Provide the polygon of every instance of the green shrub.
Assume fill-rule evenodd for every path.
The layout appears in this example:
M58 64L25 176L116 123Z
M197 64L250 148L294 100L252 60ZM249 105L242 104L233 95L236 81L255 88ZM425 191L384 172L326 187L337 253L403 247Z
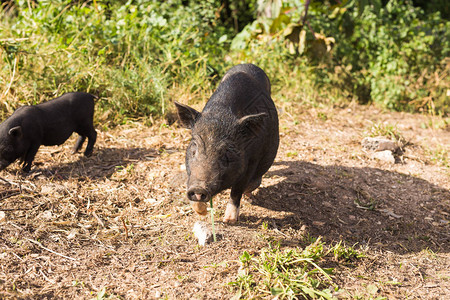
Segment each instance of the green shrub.
M426 110L431 112L448 113L450 108L447 94L449 70L450 34L450 23L441 17L440 12L430 12L425 14L421 8L413 6L413 2L406 0L392 0L383 5L382 1L368 1L359 0L343 1L337 4L326 1L311 1L306 22L304 22L305 10L304 3L294 0L285 1L263 1L264 13L249 25L233 39L232 48L241 51L253 46L255 42L266 45L276 43L285 44L292 59L286 59L287 65L292 65L293 59L298 56L306 58L310 66L317 66L314 70L316 87L321 90L326 86L334 85L343 92L342 97L355 96L361 103L374 102L383 107L396 110Z
M210 89L209 76L217 72L210 66L212 60L222 56L225 48L217 47L216 41L229 32L223 27L210 25L216 21L213 8L204 3L195 3L189 6L183 6L180 1L129 1L125 3L91 2L75 2L68 0L57 1L16 1L15 14L3 17L0 35L0 46L2 53L0 83L8 88L4 91L5 104L2 108L3 114L9 113L22 103L38 103L69 91L79 90L91 92L101 97L99 107L106 112L100 116L105 116L114 123L126 118L135 118L164 113L171 93L170 89L183 85L188 92L196 93L200 90Z
M0 98L0 114L4 117L22 104L40 103L69 91L88 91L100 97L97 118L113 125L128 119L164 114L171 100L202 102L209 96L226 69L237 63L250 62L260 65L271 78L275 100L285 102L300 102L313 105L324 102L344 102L358 99L361 103L374 102L385 108L400 110L423 110L447 115L450 110L447 93L450 68L449 53L450 23L431 9L435 6L426 5L427 14L407 0L375 1L352 0L336 3L332 1L311 1L308 13L307 23L303 24L305 10L304 1L294 0L261 1L249 0L222 2L217 0L197 1L170 0L166 1L131 0L127 1L87 1L53 0L32 1L18 0L11 12L0 11Z

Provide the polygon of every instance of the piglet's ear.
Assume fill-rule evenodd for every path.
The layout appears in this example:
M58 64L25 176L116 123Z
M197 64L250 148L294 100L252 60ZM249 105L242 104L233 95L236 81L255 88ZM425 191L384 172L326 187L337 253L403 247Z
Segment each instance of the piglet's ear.
M184 127L189 128L191 129L194 125L196 121L201 115L201 113L194 109L186 105L174 101L175 104L178 112L178 116L181 124Z
M247 135L252 134L253 136L257 136L263 131L264 125L264 119L268 117L269 116L265 113L261 113L257 114L249 115L243 117L238 120L238 125L243 133Z
M22 130L21 126L17 126L12 128L11 128L8 133L11 136L15 138L18 138L22 137Z

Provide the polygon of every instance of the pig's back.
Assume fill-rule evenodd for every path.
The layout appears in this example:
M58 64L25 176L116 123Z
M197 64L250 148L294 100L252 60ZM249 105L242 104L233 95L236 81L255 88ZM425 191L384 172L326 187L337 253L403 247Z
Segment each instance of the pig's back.
M42 143L45 145L58 145L64 143L74 131L78 131L81 127L84 128L92 125L94 109L94 98L91 94L79 92L74 92L72 93L67 93L59 97L35 106L35 109L39 110L42 116L41 125L43 129L43 139Z
M270 95L270 82L266 74L259 67L249 64L244 65L238 65L229 70L222 80L217 89L203 109L202 113L215 114L225 111L230 111L238 118L248 115L261 113L265 113L269 116L264 120L264 127L254 139L247 150L249 156L251 156L251 163L256 163L258 166L252 177L257 178L263 175L271 166L276 156L279 144L278 114L274 103Z
M271 90L271 86L270 81L265 72L260 68L255 65L251 64L240 64L233 67L229 70L227 72L222 79L221 82L223 82L233 75L238 73L242 73L246 74L260 85L261 85L261 89L264 89L270 96Z
M223 78L218 87L205 106L203 110L204 113L213 113L222 109L231 111L236 117L240 118L247 115L266 112L272 120L278 122L277 112L270 95L270 82L263 70L256 66L251 64L236 65L228 71Z
M82 114L89 114L93 113L94 107L94 96L88 93L80 92L70 92L63 95L59 97L37 105L37 107L43 111L48 115L57 116L55 115L67 116L74 115L76 119L76 116Z

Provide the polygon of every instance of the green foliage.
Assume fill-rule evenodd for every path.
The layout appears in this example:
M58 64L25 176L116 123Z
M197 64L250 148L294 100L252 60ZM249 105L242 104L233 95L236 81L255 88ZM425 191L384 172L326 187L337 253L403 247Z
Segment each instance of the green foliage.
M315 72L319 74L315 87L322 88L331 84L343 91L342 96L356 96L360 103L374 102L383 107L395 110L422 110L447 114L450 110L450 103L447 94L450 63L448 59L450 50L450 22L443 19L438 11L425 14L421 8L413 6L412 1L402 0L380 1L349 0L336 3L325 1L311 1L306 18L305 2L295 0L275 1L262 1L261 9L263 13L234 38L231 47L237 50L248 49L256 41L261 44L283 43L288 49L291 57L302 56L308 60L310 65L317 65Z
M306 1L294 0L183 1L179 0L160 1L136 0L122 1L18 0L10 12L0 11L0 114L2 119L20 105L39 103L70 91L87 91L99 96L96 118L106 126L121 123L131 119L164 114L170 101L205 101L217 84L218 80L231 65L246 62L256 63L265 70L271 79L275 100L282 102L301 102L306 105L317 106L324 102L340 103L358 99L360 103L374 102L385 108L400 110L419 110L446 115L450 110L448 86L450 74L449 45L450 23L441 17L434 7L444 7L438 3L421 5L427 13L408 0L374 1L357 0L333 1L311 1L306 19Z
M335 245L330 249L333 253L336 260L341 261L345 261L347 262L359 259L365 257L364 253L358 250L356 250L354 246L345 246L345 244L341 241Z
M2 97L6 98L3 113L10 113L20 103L38 103L69 91L79 90L93 93L101 97L99 108L105 112L99 118L115 122L126 119L164 113L168 99L178 84L183 84L188 92L197 93L201 90L210 88L208 77L217 72L210 65L210 58L223 56L224 49L215 42L228 33L227 28L213 25L216 20L214 8L203 2L185 6L181 5L181 1L129 1L125 3L113 2L75 2L68 0L53 1L17 1L13 17L9 15L2 18L0 30L1 68L0 82L5 88L2 92Z
M310 299L334 299L333 292L330 288L331 287L337 292L338 288L333 282L331 276L333 272L333 268L325 268L320 266L329 258L329 254L333 253L335 260L346 261L357 259L363 256L360 252L351 247L347 247L340 243L328 248L319 238L314 242L303 249L296 248L282 250L279 245L273 245L269 244L269 247L262 249L259 256L254 256L245 251L239 258L241 265L237 279L229 284L236 289L239 298L261 298L275 296L281 299L297 299L301 298Z
M370 92L370 99L384 107L397 110L420 108L431 103L438 105L440 109L444 108L440 98L442 94L446 92L442 84L430 84L430 79L436 74L449 71L444 60L449 55L450 49L450 22L443 22L438 13L424 15L422 10L413 7L409 1L390 0L385 7L378 9L373 6L367 6L358 18L356 12L348 12L354 23L354 29L348 43L337 43L336 54L343 65L352 65L352 71L363 75L355 79L358 86L365 86ZM435 107L424 107L431 109Z
M387 137L394 141L400 142L400 143L404 144L407 142L403 135L397 127L398 126L386 123L378 122L376 123L372 123L371 127L365 132L366 135L371 137L375 137L382 136Z

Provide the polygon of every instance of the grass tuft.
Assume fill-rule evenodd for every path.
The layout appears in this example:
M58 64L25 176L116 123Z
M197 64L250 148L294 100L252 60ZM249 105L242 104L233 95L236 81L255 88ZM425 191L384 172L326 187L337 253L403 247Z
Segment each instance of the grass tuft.
M229 284L237 291L237 295L241 298L259 298L275 296L281 299L295 299L302 298L325 299L333 299L333 293L339 290L338 286L333 282L332 276L334 269L330 267L326 267L328 257L331 252L338 259L353 259L362 257L362 255L352 247L345 247L341 242L327 250L325 245L319 238L303 249L298 248L290 249L281 249L279 244L271 244L266 248L262 249L258 256L254 256L245 251L239 258L241 265L237 278Z

